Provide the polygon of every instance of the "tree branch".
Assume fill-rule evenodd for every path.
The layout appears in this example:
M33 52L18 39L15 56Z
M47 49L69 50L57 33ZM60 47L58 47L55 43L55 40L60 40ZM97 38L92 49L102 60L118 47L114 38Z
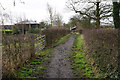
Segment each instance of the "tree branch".
M0 2L0 6L1 6L4 11L5 9Z

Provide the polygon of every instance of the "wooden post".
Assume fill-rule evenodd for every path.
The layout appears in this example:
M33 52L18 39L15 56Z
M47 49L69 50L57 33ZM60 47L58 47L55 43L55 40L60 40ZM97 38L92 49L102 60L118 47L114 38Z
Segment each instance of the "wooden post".
M31 24L29 24L29 29L31 29Z
M24 36L24 24L22 24L22 33Z
M4 35L5 33L5 25L4 27Z
M13 31L14 27L13 29L14 26L11 26L12 28L12 33L13 35Z

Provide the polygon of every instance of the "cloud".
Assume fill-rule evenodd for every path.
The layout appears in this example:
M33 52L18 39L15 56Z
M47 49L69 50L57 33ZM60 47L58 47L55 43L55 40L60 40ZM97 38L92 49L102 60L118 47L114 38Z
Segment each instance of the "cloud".
M13 6L13 0L3 0L1 1L0 1L5 8L6 8L6 12L9 11L7 12L11 11L16 17L16 15L20 15L25 14L28 19L38 20L37 21L39 22L46 19L48 17L47 4L48 3L52 6L55 11L56 9L56 12L59 12L62 16L63 14L63 18L65 22L68 22L69 18L73 13L74 12L67 12L65 9L65 2L68 0L21 0L25 2L25 4L20 3L20 1L18 0L16 0L16 6Z

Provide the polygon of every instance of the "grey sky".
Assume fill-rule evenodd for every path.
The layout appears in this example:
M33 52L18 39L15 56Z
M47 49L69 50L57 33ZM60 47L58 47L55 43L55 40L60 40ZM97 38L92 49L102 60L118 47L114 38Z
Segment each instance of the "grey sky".
M11 11L12 15L14 15L15 18L20 17L24 17L25 15L27 19L30 19L35 21L36 20L38 22L45 21L43 20L48 20L49 15L47 9L47 3L48 3L52 6L55 11L56 9L56 12L58 12L63 16L63 20L66 24L69 20L71 16L75 14L74 11L71 11L67 9L65 5L67 4L65 3L69 0L21 0L22 1L26 2L24 3L26 4L22 4L21 5L20 0L18 0L16 0L16 6L13 6L13 1L15 0L0 0L1 3L5 9L5 11L4 9L3 11L0 6L0 11L2 10L2 12L10 13ZM103 0L101 1L106 1L108 2L113 1L111 0ZM120 0L113 0L114 1L120 1ZM81 6L81 10L82 8L83 7L85 6ZM6 23L4 24L8 24L10 23ZM95 1L97 0L92 0Z
M4 7L5 9L6 10L2 12L10 12L13 14L11 15L18 16L27 16L25 17L29 19L36 20L38 22L42 21L43 20L47 20L48 17L47 6L46 6L48 2L51 6L52 6L55 11L56 9L56 12L60 12L58 13L62 14L63 18L63 21L67 23L70 17L75 14L75 13L67 9L66 8L65 4L67 0L21 0L24 1L25 3L26 4L22 4L21 5L20 0L16 0L16 6L13 6L13 0L0 0L0 1Z

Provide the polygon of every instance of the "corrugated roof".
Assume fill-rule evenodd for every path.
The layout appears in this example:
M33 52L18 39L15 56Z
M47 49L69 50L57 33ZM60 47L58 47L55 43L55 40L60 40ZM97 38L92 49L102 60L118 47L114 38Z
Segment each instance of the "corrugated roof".
M31 21L25 20L27 21L22 21L15 24L40 24L35 21Z

